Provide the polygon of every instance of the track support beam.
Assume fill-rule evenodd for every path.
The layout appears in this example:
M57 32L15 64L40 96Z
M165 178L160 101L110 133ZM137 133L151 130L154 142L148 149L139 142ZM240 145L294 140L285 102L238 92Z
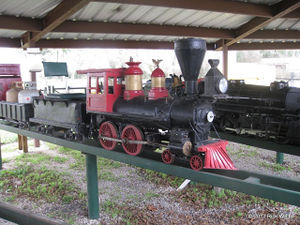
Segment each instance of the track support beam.
M88 215L89 219L95 219L99 218L99 206L98 189L98 185L97 166L97 159L96 155L86 154L86 169L87 185L88 205Z
M270 199L281 202L300 206L300 183L297 179L293 180L280 177L276 177L247 171L239 170L238 171L222 170L196 171L176 165L168 165L160 162L160 155L152 155L153 159L147 158L135 157L116 151L108 151L101 148L97 140L86 140L84 144L65 140L61 138L38 133L36 129L25 130L14 127L12 124L0 122L0 129L48 142L74 149L86 154L89 154L87 160L88 195L90 208L89 209L90 218L96 218L100 216L97 213L99 209L98 198L98 191L97 174L96 155L102 157L143 168L165 173L176 176L185 178L195 182L199 182L231 190L243 192L248 194ZM299 155L295 147L294 146L290 149L289 154ZM280 145L280 152L286 151L287 145ZM158 160L152 160L156 158Z

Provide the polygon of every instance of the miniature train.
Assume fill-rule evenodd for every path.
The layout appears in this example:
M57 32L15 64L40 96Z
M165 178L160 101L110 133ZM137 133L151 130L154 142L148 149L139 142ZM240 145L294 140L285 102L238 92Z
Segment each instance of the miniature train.
M289 144L300 145L300 88L293 87L289 87L288 83L283 81L276 81L271 83L270 86L265 86L245 84L244 80L229 80L226 94L222 98L218 98L213 104L213 108L216 114L215 119L213 123L215 128L219 131L243 136L260 138L282 144ZM184 81L181 81L181 76L172 75L168 82L169 84L168 89L171 96L182 96L184 88ZM205 94L205 86L206 78L198 79L198 90L200 95ZM218 77L216 74L214 77Z
M198 96L197 79L206 49L206 42L201 39L183 39L175 42L175 52L185 80L185 92L184 96L169 97L168 91L165 87L165 75L157 63L157 67L152 74L152 86L147 97L145 96L142 85L142 71L139 67L140 62L135 62L131 59L127 64L129 68L109 69L95 69L77 72L88 75L86 94L85 98L78 97L73 95L53 95L32 97L32 103L23 104L23 107L31 107L30 115L26 115L20 120L13 115L18 114L18 109L22 104L18 103L10 103L2 101L0 105L0 118L20 124L24 127L38 126L40 132L50 134L54 131L63 131L66 139L79 140L86 138L99 139L101 146L107 150L112 150L120 144L126 153L133 156L140 155L144 149L155 151L159 148L164 150L161 154L163 163L172 164L176 158L189 162L191 168L198 171L204 168L209 169L236 169L226 152L227 142L222 140L213 140L208 138L211 127L215 114L212 107L212 103L219 94L218 89L220 80L210 76L218 69L214 66L208 73L205 94Z
M300 88L290 87L286 81L274 82L269 86L250 85L241 80L233 80L229 82L228 94L230 98L218 100L214 105L217 116L214 122L217 127L221 130L239 135L244 135L253 136L275 141L276 143L300 145Z

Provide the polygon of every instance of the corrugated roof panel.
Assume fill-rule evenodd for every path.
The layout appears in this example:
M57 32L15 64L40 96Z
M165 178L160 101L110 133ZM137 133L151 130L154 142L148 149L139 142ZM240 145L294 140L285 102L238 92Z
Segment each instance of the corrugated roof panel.
M182 9L166 8L166 10L160 15L156 17L153 17L153 19L151 19L151 23L158 24L174 24L171 19L174 19L178 17L184 10Z
M125 7L121 5L117 7L112 11L112 15L109 18L110 21L116 22L120 21L119 22L126 20L128 23L127 18L127 17L135 12L137 7L139 6L133 5L129 5Z
M286 19L277 19L273 21L265 26L264 29L275 29L282 23L284 23L282 22Z
M186 26L184 25L192 26L193 24L194 23L201 20L201 19L206 16L211 12L205 11L199 11L193 10L194 12L190 17L186 18L186 19L176 23L178 24L176 25Z
M229 18L225 20L219 22L219 27L225 29L235 29L239 27L253 18L252 16L238 15L234 15Z
M135 22L140 23L152 23L153 19L154 20L165 13L168 9L169 8L159 7L152 7L137 21Z
M134 22L139 21L150 9L151 11L151 7L149 6L138 6L131 14L127 16L126 21L127 22Z
M177 14L176 14L170 18L169 17L167 23L176 25L177 24L178 24L183 21L184 21L195 13L195 10L187 10L189 9L185 10L182 9L178 11ZM186 24L187 23L183 24L186 25Z
M292 29L300 30L300 19L298 22L294 24L291 28Z
M26 31L14 30L4 29L0 29L0 37L5 38L18 38L22 36Z
M273 21L266 26L265 25L265 29L282 29L280 30L289 29L299 29L299 27L300 19L284 19L280 18L282 19L277 19Z
M100 10L104 3L98 3L98 4L94 2L90 2L88 8L87 6L83 8L71 16L70 19L83 20L87 21L94 18L94 17L98 15L98 10L95 10L95 7Z
M52 1L46 0L1 0L0 3L0 13L4 15L16 15L26 17L30 17L39 18L44 16L58 4L63 0L50 0Z
M68 19L72 20L74 19L79 20L83 20L87 21L96 17L99 15L103 15L108 10L104 7L109 4L102 3L90 2L87 6L75 13ZM103 20L105 19L100 19Z
M227 22L231 17L233 23L237 21L232 18L234 18L234 14L225 13L227 14L222 14L218 16L215 17L209 21L208 21L204 24L201 25L208 27L216 27L220 28L221 27L220 24L221 22L225 22L226 21L226 24L230 24L228 23Z
M298 19L286 19L280 24L281 25L276 28L279 29L293 29L292 27L299 22L300 22L300 20Z
M70 20L74 19L78 20L91 21L123 22L130 23L155 24L190 26L200 26L218 28L225 27L223 28L234 29L238 27L253 18L253 16L242 15L227 13L202 11L200 10L185 9L162 7L142 6L140 5L128 4L106 3L96 2L91 2L83 9L73 15Z

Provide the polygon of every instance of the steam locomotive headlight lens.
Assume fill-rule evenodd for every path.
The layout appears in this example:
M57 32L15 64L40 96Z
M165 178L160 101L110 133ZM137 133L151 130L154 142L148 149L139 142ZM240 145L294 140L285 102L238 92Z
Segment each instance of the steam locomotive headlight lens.
M207 120L208 122L212 122L213 121L215 116L213 112L211 111L210 110L207 114Z
M227 82L226 78L222 78L219 80L218 87L218 91L223 94L225 94L227 92L228 86L228 80Z

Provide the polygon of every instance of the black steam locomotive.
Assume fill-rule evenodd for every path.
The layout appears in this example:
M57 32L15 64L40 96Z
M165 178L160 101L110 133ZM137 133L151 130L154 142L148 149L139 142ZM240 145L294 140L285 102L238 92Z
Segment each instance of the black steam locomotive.
M214 77L216 71L220 73L216 68L216 61L211 61L212 68L207 74L207 79L205 85L205 93L200 96L198 92L198 84L197 79L206 49L206 41L199 39L183 39L175 42L175 50L185 81L185 93L181 96L169 97L165 85L165 77L163 71L158 67L152 72L152 87L147 97L142 88L142 70L138 67L139 62L128 61L129 68L89 70L78 72L88 74L88 81L85 100L72 95L54 95L33 97L33 103L25 104L1 102L0 118L24 124L28 127L37 126L40 132L52 135L54 131L64 132L65 138L79 140L83 138L91 138L98 139L105 150L112 150L118 145L122 146L126 153L135 156L140 154L145 148L152 150L159 148L164 149L161 156L163 161L168 164L173 163L176 157L188 161L192 169L199 170L203 168L224 169L236 169L226 152L227 141L208 139L211 126L215 116L211 103L219 96L218 90L224 86L223 80L218 77ZM31 107L31 114L23 116L21 122L17 118L18 111L17 107Z
M274 82L269 86L264 86L245 84L243 80L234 80L229 81L228 98L224 99L219 99L214 105L216 111L217 117L214 123L220 130L241 135L246 135L260 137L272 140L279 143L292 144L300 144L300 88L290 87L286 81Z

